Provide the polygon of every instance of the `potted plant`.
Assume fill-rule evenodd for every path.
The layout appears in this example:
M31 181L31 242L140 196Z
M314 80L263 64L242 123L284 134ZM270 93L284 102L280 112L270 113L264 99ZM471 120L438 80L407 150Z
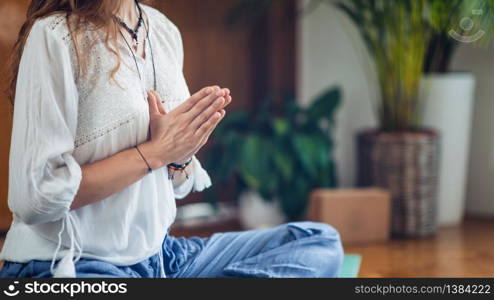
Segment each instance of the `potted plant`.
M341 100L340 89L331 89L313 101L308 108L299 107L294 99L287 100L283 105L273 106L270 101L265 101L262 106L249 113L244 111L238 111L229 114L215 132L212 145L207 151L205 163L213 179L217 183L211 190L211 196L216 197L222 193L222 182L236 185L235 191L240 203L242 222L249 228L254 228L277 225L287 219L294 220L302 216L306 209L308 196L313 189L323 187L330 188L336 186L335 165L332 157L333 147L331 133L334 127L334 117ZM276 212L277 206L281 209L282 215ZM260 213L266 219L259 219ZM262 205L268 203L267 207Z
M441 134L442 152L440 164L439 197L439 220L441 224L452 225L460 223L463 217L465 204L465 193L471 129L476 79L471 72L452 72L451 65L453 57L460 45L486 42L491 35L494 22L494 0L451 0L447 1L439 0L429 0L429 7L430 12L428 20L432 30L424 68L425 73L422 79L420 98L425 107L424 124L433 128L438 129Z
M419 97L419 88L424 66L428 42L430 38L430 29L426 22L427 8L427 1L413 0L392 1L382 0L344 0L334 2L356 25L374 61L381 94L380 100L377 104L377 109L380 128L363 132L358 135L358 181L360 186L378 186L390 190L392 197L392 235L397 236L421 236L435 233L437 224L437 187L439 160L439 135L433 130L422 127L421 119L421 105Z

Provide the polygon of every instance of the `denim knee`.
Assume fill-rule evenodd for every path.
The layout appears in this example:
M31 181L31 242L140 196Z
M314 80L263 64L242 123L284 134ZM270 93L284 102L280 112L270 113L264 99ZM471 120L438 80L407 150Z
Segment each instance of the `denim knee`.
M309 222L298 222L285 224L269 230L251 232L251 234L257 234L262 238L262 243L256 243L256 239L249 238L249 243L255 243L255 247L259 248L258 244L263 244L255 255L247 257L228 265L223 271L227 277L258 277L281 278L305 278L338 277L343 255L341 244L338 232L329 225Z
M317 277L337 277L339 274L340 268L343 262L344 252L339 233L335 228L325 223L309 222L297 222L285 225L293 231L295 229L303 233L306 238L314 240L314 242L306 245L304 251L312 252L317 255L317 259L313 260L313 267L316 269Z
M313 222L306 221L308 222L294 222L286 224L285 226L290 229L294 229L295 228L303 232L308 236L317 236L326 237L329 239L336 240L340 241L340 236L337 230L333 227L325 223Z

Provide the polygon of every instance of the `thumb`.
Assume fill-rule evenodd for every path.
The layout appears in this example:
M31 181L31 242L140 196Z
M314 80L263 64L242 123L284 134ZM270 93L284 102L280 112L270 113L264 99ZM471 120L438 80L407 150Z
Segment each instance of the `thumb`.
M156 96L150 91L148 91L147 96L148 94L148 99L149 113L151 116L154 115L159 115L160 113L159 109L157 105Z
M156 103L157 106L160 113L160 114L164 115L168 114L167 113L159 95L156 91L151 91L151 92L154 96Z

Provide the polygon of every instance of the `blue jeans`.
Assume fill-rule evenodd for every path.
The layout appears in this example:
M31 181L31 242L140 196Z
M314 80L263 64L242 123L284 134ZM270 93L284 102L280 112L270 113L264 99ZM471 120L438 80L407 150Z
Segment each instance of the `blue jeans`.
M338 232L329 225L309 222L299 222L286 224L270 229L216 234L209 238L175 238L168 235L163 244L163 251L165 272L168 278L219 278L223 277L300 278L337 277L343 258L343 252ZM116 266L106 262L87 259L82 259L76 263L77 278L140 278L159 277L160 273L159 255L155 255L145 260L132 266ZM38 277L51 277L50 270L50 262L44 261L32 261L24 264L7 262L0 272L0 277L15 277L19 278Z

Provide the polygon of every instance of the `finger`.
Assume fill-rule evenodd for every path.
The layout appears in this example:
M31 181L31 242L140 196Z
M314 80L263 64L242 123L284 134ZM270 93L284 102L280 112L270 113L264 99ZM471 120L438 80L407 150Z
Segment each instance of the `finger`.
M160 113L160 114L164 115L167 114L167 113L163 104L163 102L159 94L155 91L150 91L154 94L158 109Z
M225 97L229 95L230 95L230 91L228 88L224 88L220 90L223 92L222 96Z
M215 89L215 92L211 94L203 99L200 100L190 111L186 112L186 116L185 118L186 122L191 122L194 120L203 112L216 102L218 99L223 98L224 92L224 91L219 89ZM218 107L216 104L216 111L217 111L225 104L223 103Z
M228 94L225 98L226 100L225 104L223 108L224 108L231 104L232 100L232 97L229 95Z
M197 116L196 116L190 124L191 127L195 129L200 128L203 123L207 121L217 112L221 110L225 102L225 98L221 97L221 98L216 99L214 103L207 108Z
M205 135L202 137L201 144L200 142L201 147L205 145L213 132L217 127L220 122L224 119L226 112L223 110L219 112L220 116L218 121L206 131Z
M183 113L187 112L193 108L197 103L198 102L206 97L207 97L219 89L219 87L217 86L210 86L212 87L207 87L201 90L193 95L186 101L176 108L175 111L178 113Z
M224 106L221 108L224 108L228 106L232 101L231 93L229 89L228 88L224 88L223 91L224 91L224 95L223 96L225 99L226 100Z
M202 140L207 137L207 133L213 130L218 125L222 118L222 116L220 112L216 112L210 119L202 124L200 128L196 131L196 135Z
M160 114L156 101L155 96L151 91L148 91L148 99L149 113L151 116L154 115Z

